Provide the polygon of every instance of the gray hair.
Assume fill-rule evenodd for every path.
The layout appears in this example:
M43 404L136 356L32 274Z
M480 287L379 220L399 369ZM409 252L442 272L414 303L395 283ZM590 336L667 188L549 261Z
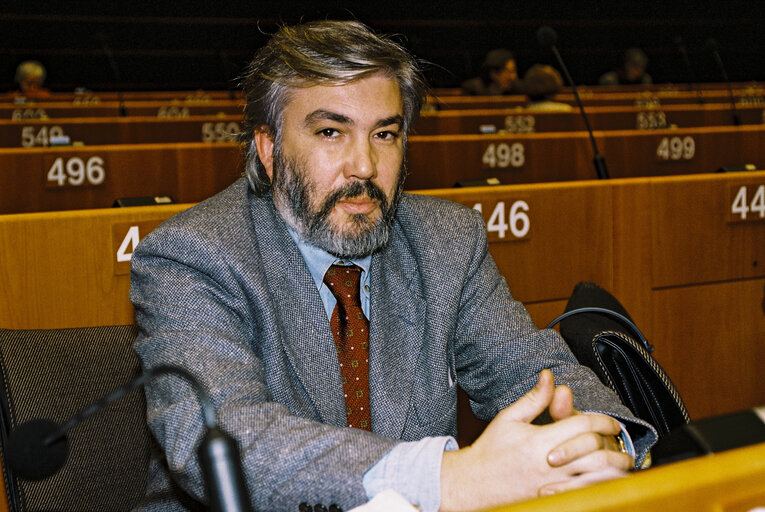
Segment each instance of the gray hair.
M375 35L365 24L353 21L317 21L295 26L284 26L274 34L266 45L258 50L242 79L246 100L243 124L240 140L245 146L246 160L245 173L256 195L264 195L271 189L271 183L259 158L253 140L254 131L265 126L273 138L276 148L280 145L283 114L291 88L319 85L340 85L353 82L381 72L397 80L403 100L403 129L405 134L418 115L424 99L426 90L425 81L413 56L401 46L387 37Z

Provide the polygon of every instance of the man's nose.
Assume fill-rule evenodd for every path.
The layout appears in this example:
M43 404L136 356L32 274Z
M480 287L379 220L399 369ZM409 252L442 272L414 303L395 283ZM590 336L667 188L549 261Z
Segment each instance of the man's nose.
M353 143L350 152L344 171L346 178L371 179L377 176L376 165L376 157L375 150L370 140L358 140Z

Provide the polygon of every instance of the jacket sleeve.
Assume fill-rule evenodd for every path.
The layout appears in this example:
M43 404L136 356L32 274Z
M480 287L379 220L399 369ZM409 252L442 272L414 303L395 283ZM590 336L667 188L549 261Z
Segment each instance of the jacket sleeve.
M606 413L625 423L636 447L638 467L657 437L655 429L647 423L634 417L628 409L622 405L616 394L604 385L590 369L579 364L557 331L538 329L521 303L513 299L506 281L500 274L488 249L485 227L479 214L475 213L473 234L462 241L472 240L472 255L468 264L460 299L460 307L454 345L455 363L459 384L471 398L471 406L478 417L490 421L500 410L514 402L534 386L542 369L549 368L553 371L557 384L567 384L573 391L575 407L581 411Z

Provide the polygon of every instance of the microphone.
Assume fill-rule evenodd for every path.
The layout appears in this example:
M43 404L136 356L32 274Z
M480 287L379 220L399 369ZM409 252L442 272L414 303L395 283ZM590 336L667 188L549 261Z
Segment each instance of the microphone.
M594 155L593 161L598 179L608 179L609 177L605 159L599 152L587 117L576 87L563 60L560 55L556 46L557 38L557 34L554 29L548 26L541 26L537 32L537 39L542 47L551 49L564 73L565 76L571 88L588 132Z
M736 107L731 85L724 65L721 56L720 57L718 42L714 39L711 38L707 40L706 45L707 49L711 52L723 79L726 84L729 98L731 105L731 109L733 117L733 122L734 126L739 126L741 123L739 113Z
M693 85L697 80L689 59L686 47L681 36L677 35L674 39L674 42L680 54L689 78L688 87L689 92L694 90ZM697 100L699 104L703 104L704 100L700 90L697 89Z
M8 465L17 476L26 480L42 480L55 474L64 467L68 454L67 432L108 405L160 375L175 375L184 379L194 390L201 406L206 431L198 450L200 464L207 488L211 511L220 512L251 512L247 490L240 462L240 454L235 440L217 427L216 414L208 393L193 375L180 367L161 365L147 371L81 411L60 426L51 420L38 419L25 422L10 433L5 454Z
M107 43L104 33L98 32L97 37L101 43L101 47L109 62L116 85L120 116L124 117L128 116L126 110L121 89L122 80L118 65L111 49Z

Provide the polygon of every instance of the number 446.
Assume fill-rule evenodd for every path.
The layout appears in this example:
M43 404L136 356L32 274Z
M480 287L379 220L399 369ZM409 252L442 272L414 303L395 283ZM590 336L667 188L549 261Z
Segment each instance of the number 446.
M749 212L758 213L760 218L765 218L765 185L760 185L757 189L750 203L747 199L747 186L742 186L740 187L733 201L731 208L731 213L735 215L738 214L742 220L747 219L747 215Z
M509 209L509 222L506 221L506 210L504 201L499 201L496 205L487 223L487 233L496 233L499 238L503 240L508 229L515 238L523 238L529 233L530 225L530 220L528 215L529 207L528 202L521 200L516 200ZM476 203L472 208L483 213L482 203Z

